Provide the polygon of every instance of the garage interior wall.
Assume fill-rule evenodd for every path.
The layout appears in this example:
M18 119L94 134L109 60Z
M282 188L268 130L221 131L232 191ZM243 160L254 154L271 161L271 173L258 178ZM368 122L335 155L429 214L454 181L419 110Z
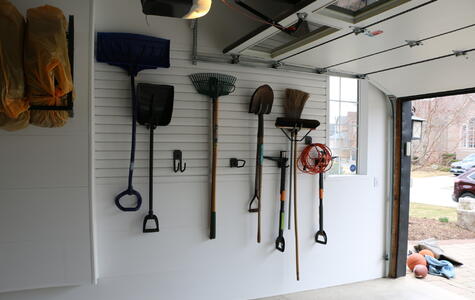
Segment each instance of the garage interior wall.
M247 212L247 205L253 190L256 117L247 113L248 102L255 88L264 83L270 84L274 89L276 96L272 115L266 117L265 155L278 155L279 150L287 150L287 142L273 124L276 117L281 114L284 89L288 87L301 89L312 94L303 116L320 120L322 125L313 135L318 142L325 142L326 134L328 76L226 65L199 63L196 67L190 62L191 34L188 21L150 17L147 23L137 2L124 0L103 0L94 2L94 30L140 33L172 39L171 68L141 72L136 81L174 85L176 90L174 115L170 126L156 129L155 209L160 221L160 233L143 235L141 228L147 205L147 172L148 136L145 128L138 127L137 159L134 186L142 193L144 204L139 212L127 213L118 211L113 202L114 196L125 188L129 156L130 124L129 80L121 69L96 62L90 76L95 77L91 108L94 175L93 200L96 247L97 285L42 289L0 294L1 299L69 300L90 299L141 299L152 296L157 299L248 299L306 290L384 277L386 190L387 112L384 94L362 80L360 146L363 175L329 177L326 184L325 229L329 237L329 245L316 245L313 238L317 226L316 177L299 174L299 216L301 267L301 282L295 281L293 233L285 230L286 250L283 254L273 249L277 231L279 170L271 163L265 163L263 211L263 243L256 245L256 216ZM209 103L207 98L195 93L187 75L197 72L220 72L238 76L236 93L221 99L220 118L220 144L218 178L218 228L216 240L208 240L208 161ZM218 52L229 40L216 40L212 27L218 27L215 22L233 17L211 14L200 21L200 51ZM172 153L173 149L181 149L188 167L184 174L172 173ZM246 159L248 163L244 169L231 169L227 166L230 157ZM75 1L69 0L63 3L54 3L68 14L68 5ZM51 221L43 216L34 220L46 226ZM25 170L30 170L33 161L28 164L17 161ZM34 265L34 270L40 273L46 271L44 266ZM87 109L76 113L78 118L87 116ZM3 230L16 223L11 217ZM55 212L56 206L48 203L47 209ZM87 94L89 87L78 85L83 92ZM66 221L62 230L73 230ZM87 126L80 132L88 137ZM56 171L45 168L40 174ZM76 163L87 165L87 158ZM80 233L90 236L87 228ZM12 201L11 206L18 210L17 204ZM55 262L61 267L66 262Z
M90 1L53 1L20 0L12 2L25 17L26 9L46 4L60 7L66 15L75 15L75 86L76 98L74 110L76 115L62 128L49 129L32 126L17 132L0 131L0 204L0 292L11 290L85 284L90 284L92 274L90 221L90 205L89 130L90 124L89 113L90 95L89 83L90 71L89 67L90 55Z

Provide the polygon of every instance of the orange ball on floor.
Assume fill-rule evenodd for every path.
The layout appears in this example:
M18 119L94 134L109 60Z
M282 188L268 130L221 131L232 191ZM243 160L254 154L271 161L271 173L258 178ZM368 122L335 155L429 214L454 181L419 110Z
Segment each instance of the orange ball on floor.
M427 276L428 272L427 266L418 264L414 268L414 274L416 278L425 278Z
M434 258L435 258L434 253L431 251L427 249L423 249L425 250L422 250L418 253L422 255L424 255L422 256L428 255Z
M427 264L425 259L424 256L418 253L414 253L410 255L409 255L407 259L407 265L411 271L413 271L415 266L420 264L421 265L426 266Z

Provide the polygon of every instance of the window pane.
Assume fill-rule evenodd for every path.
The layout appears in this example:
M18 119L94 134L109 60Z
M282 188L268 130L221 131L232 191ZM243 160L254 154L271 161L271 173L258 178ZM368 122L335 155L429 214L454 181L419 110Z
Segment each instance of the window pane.
M358 81L353 79L334 77L330 77L330 94L329 109L328 134L329 146L336 157L333 162L333 166L328 173L335 175L344 175L357 174L358 128Z
M340 78L338 77L330 76L330 82L329 84L330 88L329 95L331 100L340 100Z
M348 175L352 174L356 174L356 151L352 149L344 149L340 151L340 164L341 174Z
M343 125L348 126L356 126L357 124L357 117L358 119L357 110L358 108L357 103L353 103L341 102L341 110L340 115L339 122L343 127Z
M360 0L337 0L335 4L332 5L339 7L340 7L353 12L357 12L362 9L377 2L385 1L383 0L368 0L364 1Z
M333 164L332 167L327 173L331 175L338 175L340 174L339 165L340 165L339 160L340 160L339 157L337 157L333 160ZM337 156L338 155L334 152L332 152L333 156Z
M357 79L347 78L341 78L341 100L344 101L349 101L356 102L358 98L358 81Z
M339 119L340 115L340 102L336 101L330 101L329 106L330 104L329 111L329 123L332 124L338 124Z

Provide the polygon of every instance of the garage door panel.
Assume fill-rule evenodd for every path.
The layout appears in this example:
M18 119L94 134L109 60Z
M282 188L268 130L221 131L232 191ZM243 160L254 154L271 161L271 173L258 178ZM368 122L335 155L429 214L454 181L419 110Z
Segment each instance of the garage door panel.
M466 50L475 48L475 38L471 39L466 38L466 36L471 36L475 37L475 26L468 29L463 30L453 34L448 35L438 38L424 41L422 46L417 46L412 48L407 47L366 58L339 66L335 70L361 74L364 74L393 67L420 61L445 55L451 54L453 50Z
M473 13L475 10L475 1L467 0L456 1L440 0L419 9L374 26L370 30L377 30L382 29L384 33L375 37L369 37L365 35L351 35L286 60L289 63L308 65L309 64L316 67L325 67L372 53L400 45L404 44L405 40L417 40L429 37L475 23L475 19ZM393 15L400 11L413 7L417 2L411 2L397 9L389 11L389 15ZM344 33L349 32L349 29L345 29L328 37L328 39L339 36ZM363 26L369 24L377 19L373 18L358 25ZM315 45L323 42L323 40L313 44ZM300 50L311 47L308 45ZM359 70L355 73L361 73ZM277 58L285 57L285 55ZM467 34L467 36L474 37Z
M375 82L377 86L385 87L387 93L400 97L430 93L455 90L475 87L475 78L474 74L475 66L475 51L464 57L452 57L413 66L390 71L369 76L369 80Z

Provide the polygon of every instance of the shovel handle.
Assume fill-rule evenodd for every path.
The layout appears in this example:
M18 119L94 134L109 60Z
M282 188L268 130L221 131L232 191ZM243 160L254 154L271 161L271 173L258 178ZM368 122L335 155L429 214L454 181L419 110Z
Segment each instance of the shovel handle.
M154 213L150 211L144 218L143 225L143 231L144 233L148 233L159 232L159 224L157 216L153 214ZM148 228L147 226L149 222L151 222L152 220L152 223L153 227Z
M131 187L128 188L128 189L118 194L115 198L115 203L118 208L123 211L137 211L141 206L142 202L142 198L139 192L135 190ZM127 195L130 196L135 196L137 200L135 206L127 207L123 206L121 203L121 199Z

